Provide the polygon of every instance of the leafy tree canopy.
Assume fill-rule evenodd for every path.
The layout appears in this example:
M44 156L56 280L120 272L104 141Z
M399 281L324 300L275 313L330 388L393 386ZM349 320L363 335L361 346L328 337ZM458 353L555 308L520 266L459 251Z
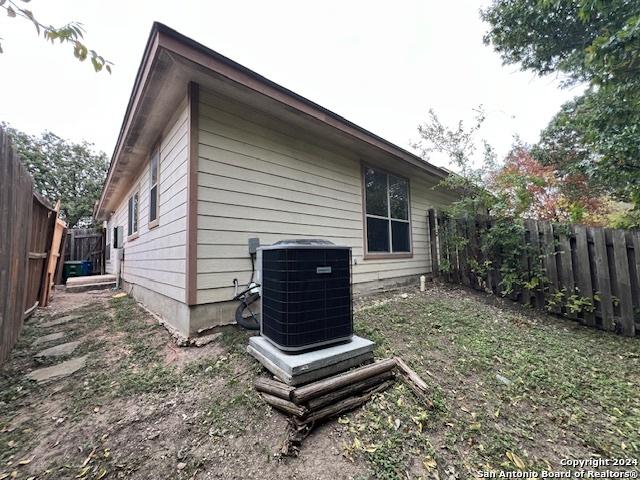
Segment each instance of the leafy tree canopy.
M32 136L3 124L4 129L8 132L22 160L34 179L34 188L45 197L53 201L61 200L61 214L70 228L91 225L94 205L99 198L107 169L107 157L105 153L95 151L92 144L87 142L75 143L63 139L48 131L38 136Z
M421 141L414 146L420 149L425 159L432 152L439 152L448 156L457 173L447 177L440 186L459 192L460 198L450 206L448 213L454 217L464 217L488 214L497 219L501 219L508 223L516 219L528 218L563 223L586 223L596 225L607 224L609 205L605 198L591 189L584 174L580 172L565 173L550 165L544 165L532 153L532 148L516 139L511 150L501 164L497 164L494 149L478 136L486 115L480 106L475 111L474 124L468 127L461 121L453 128L443 124L435 113L431 110L427 122L419 126ZM478 151L481 145L483 155L478 159Z
M532 152L541 162L552 165L564 174L583 174L596 191L604 191L619 199L640 205L640 3L635 0L495 0L481 15L490 26L484 42L492 45L507 64L521 64L523 69L531 70L539 74L560 73L565 76L566 84L585 82L589 85L585 94L565 104L543 133L540 144Z

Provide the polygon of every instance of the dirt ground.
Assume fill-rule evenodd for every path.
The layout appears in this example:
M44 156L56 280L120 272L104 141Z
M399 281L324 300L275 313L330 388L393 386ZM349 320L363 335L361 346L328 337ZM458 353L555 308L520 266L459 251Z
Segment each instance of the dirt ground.
M423 294L409 289L359 300L356 321L357 333L377 341L376 357L401 356L433 387L433 409L421 404L402 383L375 397L367 406L320 426L306 439L298 458L281 458L278 453L286 431L286 418L263 403L251 386L261 367L244 352L249 333L232 326L221 328L218 340L201 348L175 346L168 332L130 298L112 298L113 292L58 293L50 307L41 310L26 324L17 348L0 372L0 479L9 478L259 479L328 479L473 478L481 470L528 470L559 469L562 458L640 457L640 347L637 341L581 327L575 323L529 311L458 288L434 286ZM28 372L63 360L38 360L33 356L45 347L72 340L81 342L72 357L87 355L87 366L67 378L39 384L24 377ZM67 335L60 341L34 346L35 339L58 331ZM72 314L78 318L49 328L40 324Z

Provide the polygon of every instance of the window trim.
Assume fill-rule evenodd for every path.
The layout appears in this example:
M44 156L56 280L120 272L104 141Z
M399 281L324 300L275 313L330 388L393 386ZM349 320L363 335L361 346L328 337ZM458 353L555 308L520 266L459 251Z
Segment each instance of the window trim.
M149 157L149 206L148 229L151 230L159 225L160 201L160 165L161 161L160 152L160 141L159 139L153 148ZM153 220L149 220L151 213L151 191L155 184L156 190L156 218ZM152 185L151 158L156 151L157 153L157 168L156 183Z
M411 186L409 178L397 174L365 162L361 162L361 194L363 222L363 234L364 260L385 259L390 259L413 258L412 220L411 213ZM405 180L407 184L408 219L409 229L409 252L368 252L367 217L379 218L387 220L390 219L390 207L388 183L387 184L387 206L389 213L389 217L383 217L375 215L368 215L366 211L366 186L365 177L367 167L380 172L386 174L388 179L389 175ZM391 232L389 232L389 246L392 250L392 243ZM395 219L401 221L405 220Z
M127 241L135 240L139 236L140 224L139 211L140 213L140 189L138 188L132 192L128 199L127 210L127 225L128 229ZM137 196L136 207L136 230L133 230L133 223L131 220L131 213L129 207L131 200L134 196ZM131 233L129 233L129 224L132 224L132 229Z

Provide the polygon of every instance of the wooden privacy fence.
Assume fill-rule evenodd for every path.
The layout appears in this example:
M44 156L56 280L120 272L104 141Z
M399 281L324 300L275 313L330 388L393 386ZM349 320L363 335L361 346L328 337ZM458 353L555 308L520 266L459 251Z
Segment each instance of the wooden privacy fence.
M504 295L513 300L571 318L589 326L632 336L640 331L640 232L578 225L557 225L543 221L525 220L521 241L525 247L519 258L521 281L515 285L512 291L505 292L507 272L502 269L502 252L488 252L485 243L483 248L482 238L495 226L495 221L487 217L478 217L471 219L453 219L440 215L431 210L429 214L430 238L434 272L449 282L463 284L476 289ZM455 237L464 241L448 241Z
M91 275L98 275L104 273L104 230L100 228L88 228L84 229L78 228L68 229L65 244L65 250L64 261L90 261L92 266Z
M6 359L16 342L24 321L39 305L46 306L51 295L50 286L53 278L50 272L56 268L52 263L59 252L59 241L55 243L54 232L59 232L58 238L62 237L65 222L59 221L57 210L50 206L46 200L33 191L33 185L31 177L20 161L5 132L0 127L0 364Z

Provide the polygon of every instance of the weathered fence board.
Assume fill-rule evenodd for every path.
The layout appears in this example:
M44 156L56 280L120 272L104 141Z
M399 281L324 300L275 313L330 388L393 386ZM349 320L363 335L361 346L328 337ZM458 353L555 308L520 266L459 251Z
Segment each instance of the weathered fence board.
M620 312L621 330L626 335L635 335L634 312L631 289L631 282L629 268L628 254L625 235L625 232L621 230L612 231L613 239L615 268L618 287L618 297Z
M526 248L517 260L519 264L521 279L508 298L577 320L588 326L632 336L640 329L640 232L589 227L581 225L557 226L545 222L525 220L523 241ZM492 228L492 220L479 217L474 220L460 220L437 216L434 221L438 231L429 237L436 245L440 261L440 276L447 281L468 285L476 289L502 293L506 286L502 282L501 264L504 252L486 252L479 248L481 233ZM490 265L481 279L467 267L473 264L483 265L489 259ZM450 240L453 233L465 239ZM541 282L534 281L540 271L543 278Z
M598 297L596 303L599 308L598 312L602 321L602 328L609 331L615 331L615 322L613 316L613 307L611 287L611 279L607 254L607 247L605 237L605 231L601 228L591 228L590 230L594 243L595 265Z
M592 283L586 226L581 225L572 225L576 241L575 256L577 260L574 265L576 276L576 283L579 295L585 298L592 299L594 291ZM586 308L581 313L583 322L590 326L595 326L595 315Z
M34 193L31 177L20 161L5 132L0 127L0 364L6 359L17 340L24 321L38 307L46 270L45 266L48 255L47 247L51 242L51 229L56 217L55 213L48 204Z
M557 262L558 255L556 249L557 243L554 237L553 225L549 223L542 223L543 245L544 270L548 280L548 290L545 295L548 304L560 290ZM559 305L553 304L550 309L554 313L560 313L561 309Z

